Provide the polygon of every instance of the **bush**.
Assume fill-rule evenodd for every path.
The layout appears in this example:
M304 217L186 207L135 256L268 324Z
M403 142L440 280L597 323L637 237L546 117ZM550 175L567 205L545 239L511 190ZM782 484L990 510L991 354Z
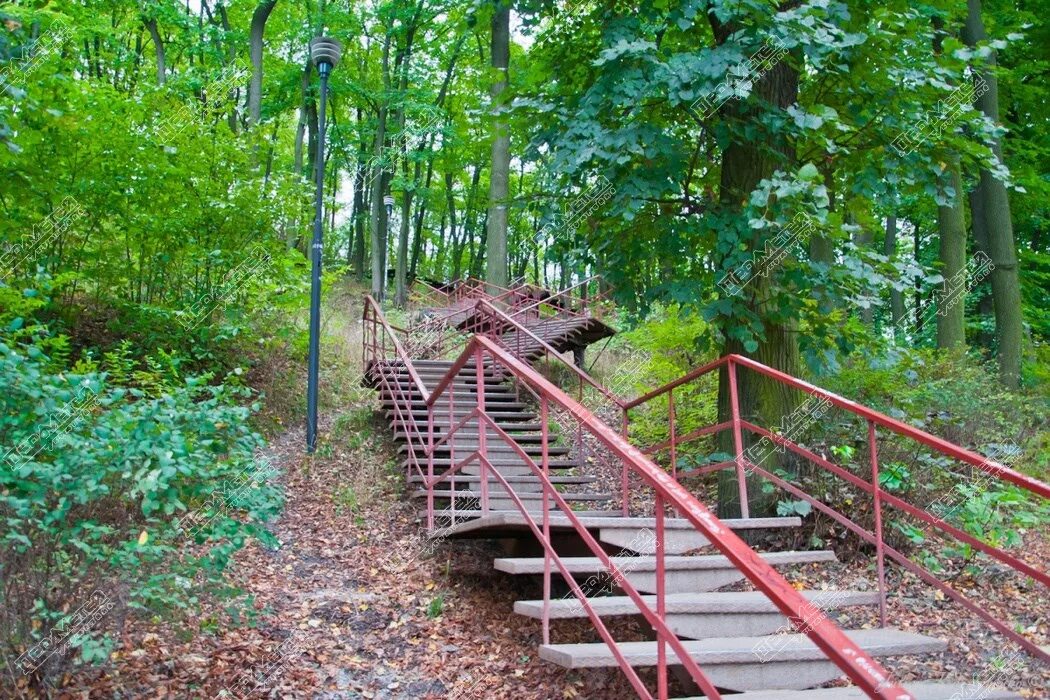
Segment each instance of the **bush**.
M237 591L225 583L223 573L232 554L253 537L270 542L264 523L278 512L282 497L264 464L252 458L263 440L246 425L253 408L237 405L249 395L246 389L208 385L204 378L188 378L156 395L116 385L109 375L84 362L71 371L39 350L49 336L38 328L34 342L14 342L11 333L0 335L0 442L4 453L0 458L0 662L6 682L42 684L79 664L105 660L128 615L136 611L169 612L195 607L207 591L235 597ZM120 356L108 360L120 365Z

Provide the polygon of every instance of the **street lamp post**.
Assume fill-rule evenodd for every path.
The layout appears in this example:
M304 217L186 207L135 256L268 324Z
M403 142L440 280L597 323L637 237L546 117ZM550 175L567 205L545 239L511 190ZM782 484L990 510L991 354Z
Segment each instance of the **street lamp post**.
M316 445L319 368L319 346L323 213L324 155L326 109L328 77L341 58L341 46L337 40L320 35L310 42L311 60L317 68L320 78L320 102L316 166L315 216L311 249L311 292L309 334L306 440L308 453L313 453Z

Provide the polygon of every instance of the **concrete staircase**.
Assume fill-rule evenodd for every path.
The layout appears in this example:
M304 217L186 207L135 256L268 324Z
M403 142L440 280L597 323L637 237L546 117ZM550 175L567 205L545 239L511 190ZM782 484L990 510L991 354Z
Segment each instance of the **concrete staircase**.
M665 518L663 562L658 566L655 517L623 517L616 495L594 490L597 481L571 445L555 443L549 447L551 482L572 509L572 519L548 497L546 519L562 564L579 584L589 607L598 618L640 618L638 603L623 591L624 584L641 593L642 604L656 610L658 588L663 590L667 625L715 686L741 700L845 699L866 697L857 687L816 688L844 674L808 636L799 633L765 593L755 590L723 590L738 585L745 577L728 557L710 552L712 543L683 518ZM516 449L496 439L491 429L486 434L485 454L524 507L519 509L507 488L490 475L487 480L488 510L481 509L482 469L477 462L464 467L453 479L437 485L433 492L435 516L431 539L475 538L517 542L519 550L535 546L535 529L544 521L542 483ZM478 421L465 423L428 460L428 407L403 360L375 362L369 369L369 383L380 390L379 400L409 475L407 496L425 505L428 496L424 477L411 469L415 464L425 475L429 461L436 476L480 449ZM539 463L543 448L538 409L490 366L483 367L480 386L475 364L469 361L455 378L450 389L434 404L433 438L436 443L477 406L479 387L484 386L486 413L515 441L516 447ZM575 348L604 335L607 326L582 317L533 319L527 334L514 330L502 334L502 345L527 362L544 355L545 349L531 334L559 350ZM872 657L883 659L940 652L947 647L943 640L892 628L847 630L846 635ZM596 638L594 642L539 645L539 658L567 669L621 667L609 644ZM561 598L517 600L514 613L538 620L564 621L590 618L584 604L571 592ZM801 594L827 613L879 605L879 594L866 590L806 590ZM833 551L776 551L759 553L764 561L779 569L827 564L837 559ZM659 662L659 642L633 639L615 642L630 667L653 667ZM494 559L494 569L514 576L539 577L551 563L541 556L507 556ZM798 527L799 518L726 519L719 524L738 532ZM432 392L454 362L430 359L411 362L427 393ZM960 697L958 683L917 683L907 685L916 700L947 700ZM578 556L582 545L578 525L597 540L623 578L616 581L609 567L597 556ZM981 697L1005 700L1019 695L988 688ZM456 309L452 319L467 320L469 308ZM667 653L667 664L681 664L674 653ZM551 568L555 583L561 579L558 567Z

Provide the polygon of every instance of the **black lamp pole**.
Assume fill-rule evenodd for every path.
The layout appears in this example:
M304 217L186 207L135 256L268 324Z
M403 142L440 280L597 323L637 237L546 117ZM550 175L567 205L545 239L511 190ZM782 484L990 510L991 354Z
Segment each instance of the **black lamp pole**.
M316 445L319 368L319 344L323 215L324 154L327 89L329 75L339 61L341 54L341 45L330 37L318 36L310 42L311 60L317 68L320 78L320 102L316 167L315 216L311 249L311 296L310 307L306 443L308 453L313 453Z

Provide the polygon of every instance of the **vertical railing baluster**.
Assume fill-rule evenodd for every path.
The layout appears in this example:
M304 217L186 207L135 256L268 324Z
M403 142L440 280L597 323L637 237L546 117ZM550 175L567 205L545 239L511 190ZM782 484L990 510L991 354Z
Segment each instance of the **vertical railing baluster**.
M489 511L488 484L488 477L486 460L488 460L486 435L487 431L487 424L482 418L486 413L482 350L479 345L474 354L476 365L475 372L478 384L477 407L479 414L477 419L478 429L478 452L485 460L480 460L482 476L481 483L481 510L483 515L487 515Z
M749 509L746 476L744 464L743 445L736 370L736 364L730 359L727 363L727 369L729 380L732 421L737 479L738 479L738 491L740 502L741 518L750 518Z
M658 490L655 499L656 551L656 581L657 615L661 622L665 625L667 620L666 609L666 586L664 544L666 535L664 517L664 501ZM662 630L658 629L657 633L658 669L657 686L658 699L665 700L668 696L667 659L666 639Z
M456 461L455 438L452 434L452 429L456 423L455 419L454 382L445 388L449 396L448 407L448 419L446 427L446 434L447 438L445 443L449 456L449 463L445 471L451 471L456 465ZM453 472L447 481L452 492L453 499L449 505L453 514L452 519L453 525L455 522L455 491L457 483L456 478L458 473Z
M550 543L550 507L549 500L550 476L549 453L549 433L548 426L549 406L547 397L543 395L540 402L541 436L541 466L543 474L542 494L543 528L543 535L545 545ZM550 621L551 569L552 563L549 546L544 546L544 555L542 637L544 645L550 644Z
M629 472L626 460L621 460L621 482L622 504L622 513L623 517L629 517ZM628 409L624 405L622 408L622 431L624 439L627 440L629 429L629 422Z
M428 419L427 480L427 524L428 530L434 530L434 420L435 402L428 405L427 409Z
M868 426L868 439L870 456L874 515L875 525L877 564L877 572L880 598L879 605L880 626L885 627L887 623L887 595L885 579L885 565L884 542L881 501L881 489L879 474L876 427L874 422L870 418L867 422Z
M670 444L670 454L672 477L677 481L677 461L676 438L676 417L674 397L674 392L672 388L668 393L669 436Z

